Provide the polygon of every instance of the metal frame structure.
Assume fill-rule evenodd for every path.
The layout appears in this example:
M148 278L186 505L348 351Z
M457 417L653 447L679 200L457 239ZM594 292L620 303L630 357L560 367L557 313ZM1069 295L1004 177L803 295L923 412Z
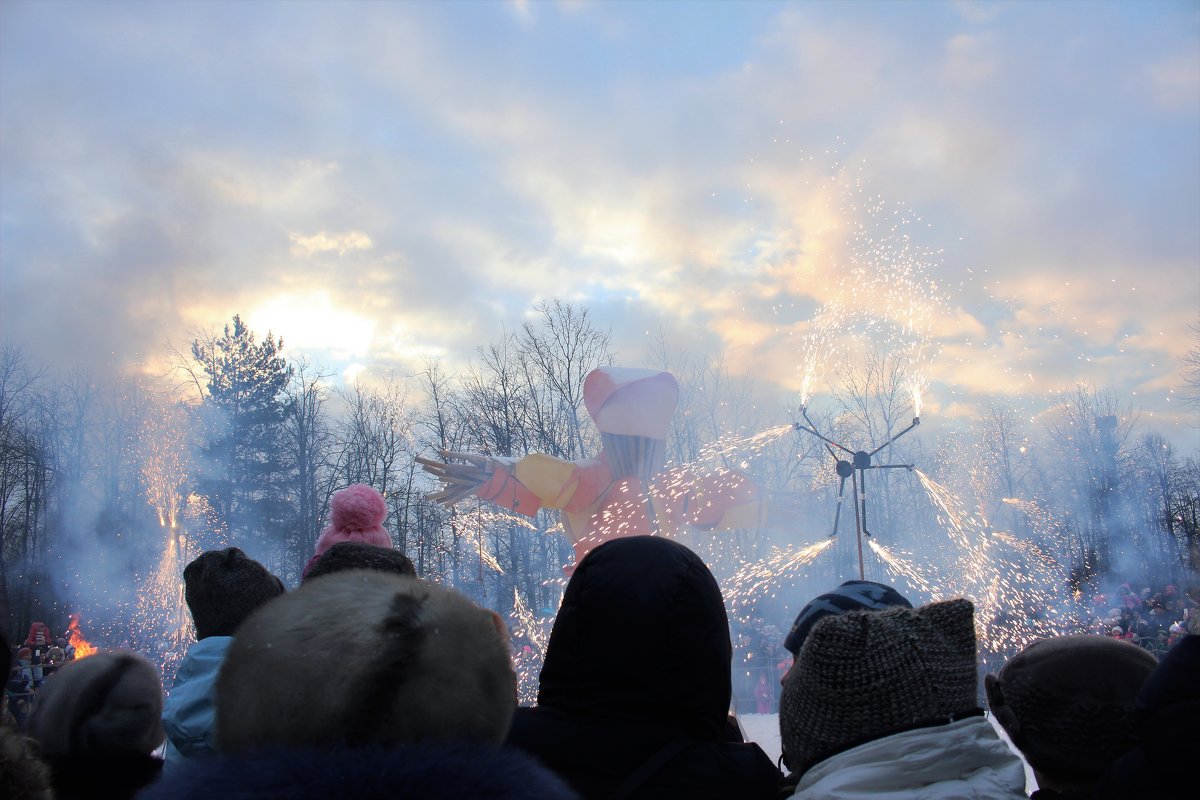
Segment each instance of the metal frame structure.
M807 426L798 421L793 424L794 429L814 435L823 442L827 450L836 463L836 471L840 478L833 528L830 538L837 536L844 497L844 489L847 478L851 479L856 525L856 536L860 579L865 579L865 568L863 550L863 538L872 536L867 527L866 512L866 502L867 496L865 478L866 469L905 469L913 471L915 464L873 464L871 459L883 449L896 441L920 424L919 416L914 417L911 424L871 451L853 451L836 441L820 433L808 415L807 408L802 406L800 410ZM848 455L849 459L839 458L835 448Z

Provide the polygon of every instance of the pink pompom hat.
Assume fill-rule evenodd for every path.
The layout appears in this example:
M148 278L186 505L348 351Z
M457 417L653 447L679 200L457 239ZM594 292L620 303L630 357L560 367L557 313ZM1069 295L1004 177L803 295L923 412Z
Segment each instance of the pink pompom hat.
M391 537L382 524L387 515L387 506L381 494L373 488L364 484L354 484L335 493L331 500L331 524L323 530L316 543L315 552L318 557L334 545L343 542L359 542L389 548L393 546Z

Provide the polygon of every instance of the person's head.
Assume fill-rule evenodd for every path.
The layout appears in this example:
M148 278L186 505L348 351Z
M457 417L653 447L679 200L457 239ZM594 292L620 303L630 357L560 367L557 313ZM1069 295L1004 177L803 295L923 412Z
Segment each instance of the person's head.
M716 738L724 729L731 698L731 645L725 608L719 587L703 561L685 546L663 537L637 536L615 539L598 546L578 566L568 584L549 639L539 682L538 704L574 715L676 725L699 737Z
M285 592L282 582L261 564L245 555L239 548L233 547L220 550L207 551L188 564L184 569L185 599L193 618L198 640L213 636L232 636L245 618L260 606Z
M1038 776L1039 786L1056 789L1089 789L1113 760L1135 745L1134 711L1137 694L1157 663L1155 657L1140 647L1108 637L1092 635L1071 635L1036 641L1008 661L998 674L985 676L985 689L990 710Z
M376 571L353 570L314 579L248 617L228 651L217 681L217 749L234 754L268 746L383 745L427 741L465 740L498 745L506 736L516 704L516 685L507 633L500 618L457 592L410 577Z
M50 758L97 758L150 755L165 739L161 723L163 700L161 683L156 669L142 656L129 651L110 651L63 664L39 691L28 722L27 733L39 743L40 752Z
M792 771L802 772L826 758L853 747L912 728L948 722L976 709L976 651L972 604L964 599L934 603L915 609L897 606L878 611L851 611L827 616L813 624L782 687L779 716L784 760Z
M321 576L354 569L368 569L403 575L416 576L416 571L410 559L401 551L360 542L341 542L332 546L323 554L315 559L303 574L302 583Z
M911 603L892 587L885 584L863 580L848 580L830 592L818 596L805 605L798 614L784 642L784 646L795 658L798 654L804 641L815 624L825 617L850 611L875 611L897 606L912 608Z
M391 536L383 526L388 512L386 502L379 492L366 484L354 484L333 494L330 503L331 524L323 530L315 544L315 554L321 556L331 547L340 542L358 542L389 548L393 546Z

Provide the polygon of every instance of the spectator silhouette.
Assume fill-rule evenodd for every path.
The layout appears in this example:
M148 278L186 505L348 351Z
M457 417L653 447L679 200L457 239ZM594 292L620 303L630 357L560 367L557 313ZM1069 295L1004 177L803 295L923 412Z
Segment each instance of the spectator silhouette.
M176 673L174 685L164 707L163 724L169 740L164 754L167 770L173 769L182 759L212 753L215 721L214 683L237 628L259 606L284 593L283 583L258 562L248 557L237 547L205 552L184 568L185 598L194 622L198 641L189 648Z
M388 513L386 501L378 491L366 484L353 484L334 493L330 501L330 524L322 531L315 545L314 553L305 566L302 573L303 577L307 577L327 551L338 543L353 542L387 548L393 545L391 536L383 525Z
M920 797L925 798L1024 798L1024 771L1021 763L991 727L976 704L976 649L972 604L966 600L951 600L914 609L898 606L878 611L853 611L827 616L813 624L783 685L780 706L781 740L785 762L798 776L793 798L820 798Z
M1171 648L1143 684L1135 702L1133 724L1136 745L1112 764L1097 782L1094 797L1098 800L1126 799L1133 797L1173 798L1196 796L1196 782L1187 760L1200 744L1200 658L1200 635L1188 635Z
M1090 798L1093 787L1107 766L1134 745L1133 711L1136 695L1156 665L1155 657L1140 647L1104 636L1074 635L1036 641L1008 661L998 674L984 677L989 709L1034 770L1039 787L1033 798Z
M143 794L143 800L242 797L328 800L332 797L375 798L571 798L571 792L559 779L522 754L501 749L517 700L507 634L497 614L480 608L459 593L409 577L368 570L353 570L305 582L300 588L260 608L244 623L227 655L217 683L217 756L189 761Z
M508 742L530 753L566 779L584 798L772 798L782 776L756 744L742 742L728 716L731 696L731 641L720 588L701 559L681 544L659 537L640 536L614 539L597 547L579 564L569 582L547 646L536 707L518 709Z
M163 741L162 714L162 686L156 670L143 656L127 651L110 651L67 663L38 692L26 729L37 744L41 755L51 768L54 795L57 800L80 798L129 798L158 777L163 763L151 755Z
M382 571L402 575L416 576L416 571L410 559L402 551L365 543L348 541L334 544L312 563L303 576L302 583L326 575L353 569L365 569Z

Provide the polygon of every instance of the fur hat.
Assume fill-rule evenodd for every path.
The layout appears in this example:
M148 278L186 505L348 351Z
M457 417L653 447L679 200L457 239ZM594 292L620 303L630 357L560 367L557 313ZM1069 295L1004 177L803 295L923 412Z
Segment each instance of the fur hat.
M305 582L300 588L258 610L245 623L228 652L217 681L217 749L226 752L243 752L266 746L385 745L422 741L465 740L497 745L505 739L516 705L516 685L507 633L499 617L455 591L409 577L376 571L352 570Z
M1111 762L1135 745L1134 702L1145 680L1158 664L1153 655L1137 646L1102 635L1070 635L1036 641L1008 661L998 674L984 677L989 709L1033 768L1060 781L1089 783L1094 782Z
M315 556L305 570L302 581L337 572L354 569L364 569L375 570L416 577L416 570L410 559L401 551L358 542L341 542L331 546L322 556Z
M198 640L213 636L232 636L245 618L261 605L285 592L282 582L261 564L245 555L239 548L233 547L221 550L204 552L184 568L185 598L193 619Z
M785 648L795 656L815 623L826 616L854 610L880 610L894 606L912 608L911 603L891 587L884 584L862 580L851 580L843 583L832 592L821 595L811 601L799 612L784 642Z
M151 754L165 738L161 722L163 704L162 687L157 671L144 657L130 651L110 651L64 664L39 690L28 724L27 733L38 742L42 753L48 757L115 757Z
M790 768L801 772L836 753L907 729L949 721L976 709L976 651L972 604L963 598L911 609L899 605L880 611L854 611L830 615L816 622L802 646L795 665L784 681L780 703L780 724L783 754Z
M603 367L594 370L586 377L583 388L585 407L601 433L640 436L655 439L665 439L678 401L679 390L677 381L669 372L615 367Z
M355 484L333 494L331 501L331 524L323 530L316 543L315 552L319 556L336 543L350 541L360 542L381 547L392 547L392 538L382 525L387 516L387 507L384 498L373 488L364 484Z

